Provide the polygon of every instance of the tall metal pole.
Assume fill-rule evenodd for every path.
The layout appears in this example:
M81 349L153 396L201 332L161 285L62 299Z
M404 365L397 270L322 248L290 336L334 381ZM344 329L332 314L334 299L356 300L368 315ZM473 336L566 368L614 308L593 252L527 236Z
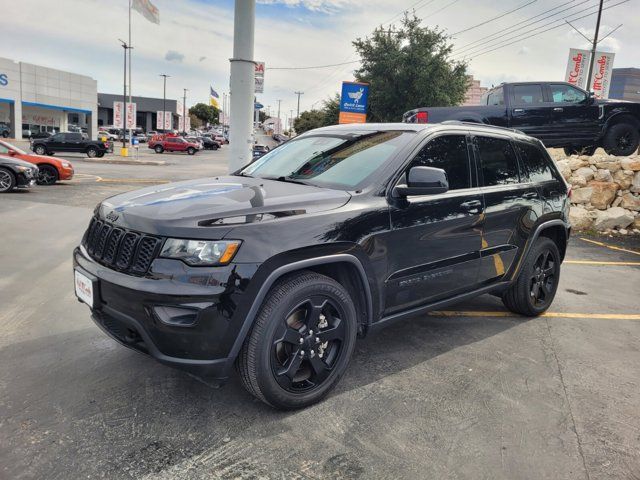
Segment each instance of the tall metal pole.
M293 110L290 110L289 125L289 139L290 139L292 135L292 131L294 126Z
M587 79L587 91L592 91L593 82L591 81L594 64L599 33L600 24L604 0L600 0L599 7L596 24L595 32L592 46L588 72Z
M278 119L278 134L282 134L282 128L280 114L281 116L281 99L278 99L278 115L277 113Z
M131 74L132 70L131 65L132 52L129 50L129 105L133 106L132 105L132 85ZM132 40L131 35L132 29L132 0L129 0L129 9L128 13L129 17L129 34L128 43L131 50ZM129 131L129 143L132 144L132 129L130 126ZM136 125L136 119L134 115L132 115L132 121L134 128ZM128 109L125 108L125 120L127 116Z
M183 91L183 132L186 137L186 111L186 94L188 90L189 89L184 88Z
M122 43L124 55L123 74L124 72L123 81L123 103L124 111L122 117L123 117L122 126L123 126L122 133L122 148L126 149L126 112L127 90L127 51L129 47L125 41L119 40ZM124 149L123 154L127 151Z
M163 133L164 132L166 132L166 81L167 77L170 77L170 75L162 74L158 75L162 77L163 77L163 104L162 119L161 124Z
M231 151L228 168L229 172L233 172L252 161L252 134L253 104L255 91L254 78L255 65L254 56L255 6L257 0L235 0L234 25L234 38L233 57L230 61L231 65L231 109L230 141Z
M300 96L305 93L303 92L297 91L293 93L298 96L297 105L297 112L296 119L299 118L300 110Z

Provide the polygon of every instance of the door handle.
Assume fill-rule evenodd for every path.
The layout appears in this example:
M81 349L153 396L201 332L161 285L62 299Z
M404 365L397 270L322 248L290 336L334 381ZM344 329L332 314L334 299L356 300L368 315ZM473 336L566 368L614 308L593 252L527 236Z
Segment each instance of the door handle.
M563 112L563 108L561 107L556 107L552 109L554 110L552 111L557 112Z
M522 108L516 108L512 111L515 113L523 113L525 110Z
M538 193L536 192L527 192L522 195L523 198L528 199L538 198Z

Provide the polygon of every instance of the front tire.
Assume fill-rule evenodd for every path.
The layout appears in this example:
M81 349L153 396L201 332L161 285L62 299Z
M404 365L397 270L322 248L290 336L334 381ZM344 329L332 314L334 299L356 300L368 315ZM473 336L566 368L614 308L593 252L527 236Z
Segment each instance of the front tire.
M305 407L320 401L335 386L346 369L355 345L357 329L357 319L355 306L348 293L342 285L330 278L313 272L304 271L286 277L278 282L270 291L241 350L237 364L244 387L257 398L278 409L293 409Z
M514 313L531 317L540 315L548 309L554 298L557 290L560 277L560 254L555 242L546 237L539 237L528 254L521 270L515 282L504 292L502 299L505 306Z
M619 123L610 127L605 134L603 141L603 146L607 154L618 156L628 156L637 151L640 143L640 133L638 127L630 123Z
M35 145L34 152L38 155L47 155L48 153L46 147L42 145L37 145L36 147Z
M15 175L8 169L0 167L0 193L4 193L9 192L15 187L16 182Z
M87 147L86 153L89 158L96 158L98 154L98 153L97 149L93 147L89 147L88 149Z
M161 145L158 145L154 147L154 151L158 154L159 154L163 153L164 149Z
M59 177L57 169L50 165L45 164L43 165L39 165L39 170L37 180L38 185L52 185L57 182Z
M196 149L192 147L191 147L187 149L187 153L190 155L194 155L196 153Z

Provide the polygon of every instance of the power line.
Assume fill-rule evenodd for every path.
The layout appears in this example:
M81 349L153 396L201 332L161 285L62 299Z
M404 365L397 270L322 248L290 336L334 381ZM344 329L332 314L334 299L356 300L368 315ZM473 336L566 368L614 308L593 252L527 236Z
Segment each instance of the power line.
M519 42L526 39L540 35L547 32L564 26L564 23L554 26L540 32L512 41L504 45L497 45L473 54L472 59L486 54L509 46ZM603 11L620 5L628 2L631 0L625 0L602 9ZM597 11L581 16L572 20L578 20L592 16L598 13Z
M321 65L312 66L296 67L269 67L265 69L269 70L300 70L317 69L333 67L351 64L360 62L360 60L354 60L356 61L351 61L333 64Z
M521 25L526 24L532 20L548 13L552 11L565 6L576 1L577 0L570 0L565 3L551 9L544 11L539 14L516 23L508 27L502 29L473 41L458 47L458 50L462 50L475 44L477 44L483 40L491 38L512 30L516 29ZM548 16L524 26L529 26L564 12L582 4L589 2L590 0L584 0L580 3L572 6Z
M512 13L522 9L538 1L536 0L532 0L527 3L521 6L504 13L492 18L480 23L459 31L451 34L451 37L474 29L504 17Z
M427 16L430 17L431 17L451 6L461 0L453 0L453 1L432 13ZM429 4L427 4L415 9L413 10L416 11L428 5ZM424 20L425 17L420 20Z
M494 38L477 44L471 47L454 50L453 55L459 55L464 53L464 56L473 55L473 50L481 50L492 47L495 42L500 43L514 39L558 22L562 22L567 19L574 19L573 16L598 7L593 5L571 13L567 17L554 19L537 27L524 31L518 28L518 32L514 31L506 33L507 36L515 34L515 36L505 38L505 35L501 35L500 38ZM526 25L525 28L530 27L550 17L557 15L558 14L554 14ZM590 0L586 0L581 3L585 3ZM615 0L607 0L607 2L613 1Z

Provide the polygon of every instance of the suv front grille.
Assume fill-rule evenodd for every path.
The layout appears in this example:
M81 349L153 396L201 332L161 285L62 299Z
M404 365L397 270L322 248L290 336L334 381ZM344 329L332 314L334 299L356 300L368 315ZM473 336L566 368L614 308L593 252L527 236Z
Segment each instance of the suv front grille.
M97 262L110 268L135 275L144 275L148 270L152 262L158 254L162 241L160 237L143 234L118 227L93 217L83 239L83 244L91 257Z

